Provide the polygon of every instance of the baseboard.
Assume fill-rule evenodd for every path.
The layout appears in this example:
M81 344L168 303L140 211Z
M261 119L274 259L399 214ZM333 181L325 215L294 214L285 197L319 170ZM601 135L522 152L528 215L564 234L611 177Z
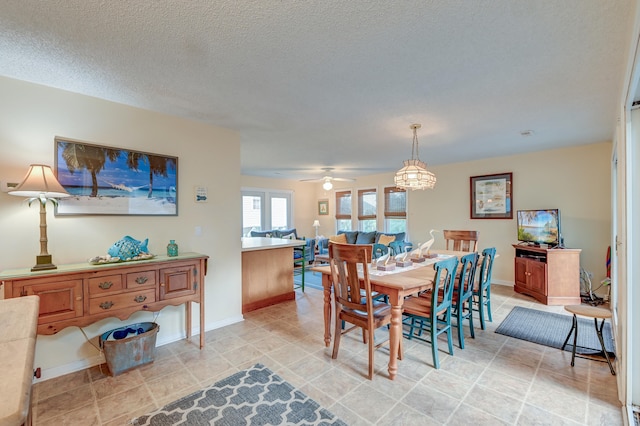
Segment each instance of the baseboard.
M68 374L86 369L106 362L102 353L95 356L74 361L70 363L41 370L41 379L34 378L34 384ZM206 332L227 326L244 320L243 315L232 317L206 325ZM156 340L156 347L161 346L187 338L185 333L175 333L175 334L161 337ZM192 336L199 335L200 331L199 327L194 327L192 331Z
M501 280L492 279L491 282L492 284L496 284L501 285L514 287L514 283L513 281Z

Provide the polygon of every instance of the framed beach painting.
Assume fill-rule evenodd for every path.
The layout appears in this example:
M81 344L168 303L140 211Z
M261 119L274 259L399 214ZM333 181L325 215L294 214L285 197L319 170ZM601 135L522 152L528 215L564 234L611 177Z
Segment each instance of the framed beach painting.
M470 177L470 215L471 219L513 219L512 203L513 199L512 186L512 173L496 174Z
M71 196L59 200L55 211L55 215L178 215L178 187L177 183L178 169L178 158L174 157L88 143L60 137L55 137L55 171L57 178Z

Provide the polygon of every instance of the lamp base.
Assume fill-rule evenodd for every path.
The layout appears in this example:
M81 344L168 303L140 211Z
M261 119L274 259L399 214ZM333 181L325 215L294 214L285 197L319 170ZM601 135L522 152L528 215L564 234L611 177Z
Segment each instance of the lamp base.
M57 266L52 263L52 256L50 255L38 255L36 258L36 265L30 269L32 270L30 271L39 271L46 270L57 269Z

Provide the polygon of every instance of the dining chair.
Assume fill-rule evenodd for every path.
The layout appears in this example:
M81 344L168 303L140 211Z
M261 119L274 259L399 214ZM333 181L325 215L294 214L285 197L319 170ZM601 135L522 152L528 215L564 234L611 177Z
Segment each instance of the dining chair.
M479 231L465 230L443 230L444 238L446 242L446 250L462 251L469 252L475 252L477 249L477 243L479 236Z
M434 367L439 370L438 336L445 332L447 336L449 354L453 356L453 349L451 324L452 310L452 299L458 262L457 256L434 263L435 274L433 287L432 291L427 293L431 297L426 297L417 295L411 296L404 301L404 316L403 325L408 326L410 331L404 336L410 339L415 338L419 340L431 343ZM421 337L423 331L429 334L430 339Z
M488 321L492 323L491 304L491 279L493 262L496 254L496 248L487 248L482 251L482 259L478 276L478 280L475 282L474 287L473 296L475 308L479 313L481 328L483 331L485 328L485 307Z
M372 245L362 245L331 243L329 247L330 266L334 290L335 312L335 334L332 358L337 358L342 335L359 328L363 330L363 339L368 345L369 358L368 377L371 381L373 377L374 363L374 351L389 341L388 336L385 340L375 343L375 329L391 324L391 306L387 303L376 300L372 297L371 284L369 278L368 266L371 261L372 251ZM343 329L343 323L353 324L350 328ZM399 353L402 357L402 342L400 342Z
M464 334L463 323L468 318L471 338L475 338L473 322L473 295L475 279L475 275L479 259L479 255L476 251L460 258L461 265L459 269L459 273L453 294L453 315L456 319L456 325L458 333L459 348L464 349Z

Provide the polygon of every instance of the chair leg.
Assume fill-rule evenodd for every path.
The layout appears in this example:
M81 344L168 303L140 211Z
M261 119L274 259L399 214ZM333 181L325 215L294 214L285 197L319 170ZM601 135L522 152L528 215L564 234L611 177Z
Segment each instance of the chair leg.
M473 315L471 301L470 299L468 302L468 315L469 321L470 333L471 337L475 339L474 327L473 320Z
M490 322L492 322L491 303L491 301L490 288L487 288L486 297L487 314L489 323Z
M459 343L459 347L464 350L464 341L463 320L463 309L459 308L457 311L456 319L457 323L458 339Z
M480 292L478 298L478 308L481 326L481 330L485 330L484 306L484 300L482 292Z
M451 322L450 320L448 326L447 324L447 329L446 331L448 343L449 353L451 355L453 355L453 342L451 325L450 322Z
M432 355L434 366L438 370L440 365L439 363L437 331L437 319L435 319L432 321L430 333L431 337Z
M369 359L368 376L369 380L372 380L373 376L374 366L374 352L375 348L374 333L374 329L368 330L369 343L368 347L369 353Z
M332 354L332 359L336 359L337 358L342 332L341 324L344 322L338 319L339 313L336 313L336 317L334 335L334 344Z

